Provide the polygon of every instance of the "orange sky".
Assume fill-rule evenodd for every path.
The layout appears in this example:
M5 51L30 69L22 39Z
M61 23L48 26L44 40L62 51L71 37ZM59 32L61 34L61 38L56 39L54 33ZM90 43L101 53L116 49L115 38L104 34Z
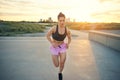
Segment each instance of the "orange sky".
M120 22L120 0L1 0L0 3L0 19L4 20L19 21L23 20L28 21L39 21L41 19L47 19L48 17L52 17L52 19L56 21L57 20L57 16L59 12L63 12L66 16L66 17L72 19L70 20L76 19L74 20L78 21L99 22Z

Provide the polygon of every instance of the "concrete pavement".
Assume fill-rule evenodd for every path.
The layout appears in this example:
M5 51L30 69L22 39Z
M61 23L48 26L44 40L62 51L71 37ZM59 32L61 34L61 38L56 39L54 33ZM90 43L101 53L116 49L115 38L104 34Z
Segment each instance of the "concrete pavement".
M57 77L57 75L58 69L55 68L52 63L51 56L49 48L50 44L49 43L46 39L45 37L14 37L10 38L6 37L7 38L1 38L0 41L0 80L58 80ZM120 64L120 52L115 51L100 44L88 40L88 33L85 33L72 30L72 41L70 47L67 52L67 58L65 66L63 73L64 75L64 79L62 80L120 80L120 68L119 70Z

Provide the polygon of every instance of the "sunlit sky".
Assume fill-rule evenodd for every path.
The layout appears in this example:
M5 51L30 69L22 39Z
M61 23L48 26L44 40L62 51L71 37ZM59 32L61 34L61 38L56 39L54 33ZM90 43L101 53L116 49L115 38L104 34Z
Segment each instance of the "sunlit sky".
M48 19L48 17L53 17L51 18L55 21L57 21L57 16L59 12L63 12L66 16L66 17L71 19L71 22L74 18L77 22L80 21L85 22L83 21L92 22L120 22L120 0L0 0L0 18L1 20L18 21L39 21L41 19Z

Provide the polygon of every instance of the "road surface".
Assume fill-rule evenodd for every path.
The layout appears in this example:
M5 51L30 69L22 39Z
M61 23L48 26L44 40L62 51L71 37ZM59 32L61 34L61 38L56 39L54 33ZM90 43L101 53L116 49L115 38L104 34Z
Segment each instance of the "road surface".
M50 44L46 39L45 37L8 37L2 38L1 36L0 41L0 80L58 80L57 76L58 70L58 69L54 67L52 62L51 55L49 48ZM95 42L89 41L88 38L88 33L81 32L72 30L72 41L70 47L67 51L67 58L65 66L63 73L64 79L62 80L120 80L120 52L113 50Z

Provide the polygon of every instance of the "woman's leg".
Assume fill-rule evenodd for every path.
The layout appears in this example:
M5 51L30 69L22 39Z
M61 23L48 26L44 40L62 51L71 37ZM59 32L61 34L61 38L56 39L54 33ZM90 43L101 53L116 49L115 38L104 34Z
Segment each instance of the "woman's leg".
M60 62L59 71L60 69L59 73L63 73L62 72L64 68L64 66L66 59L66 52L62 53L60 53Z
M59 60L58 55L52 55L52 58L54 66L57 67L59 66Z

